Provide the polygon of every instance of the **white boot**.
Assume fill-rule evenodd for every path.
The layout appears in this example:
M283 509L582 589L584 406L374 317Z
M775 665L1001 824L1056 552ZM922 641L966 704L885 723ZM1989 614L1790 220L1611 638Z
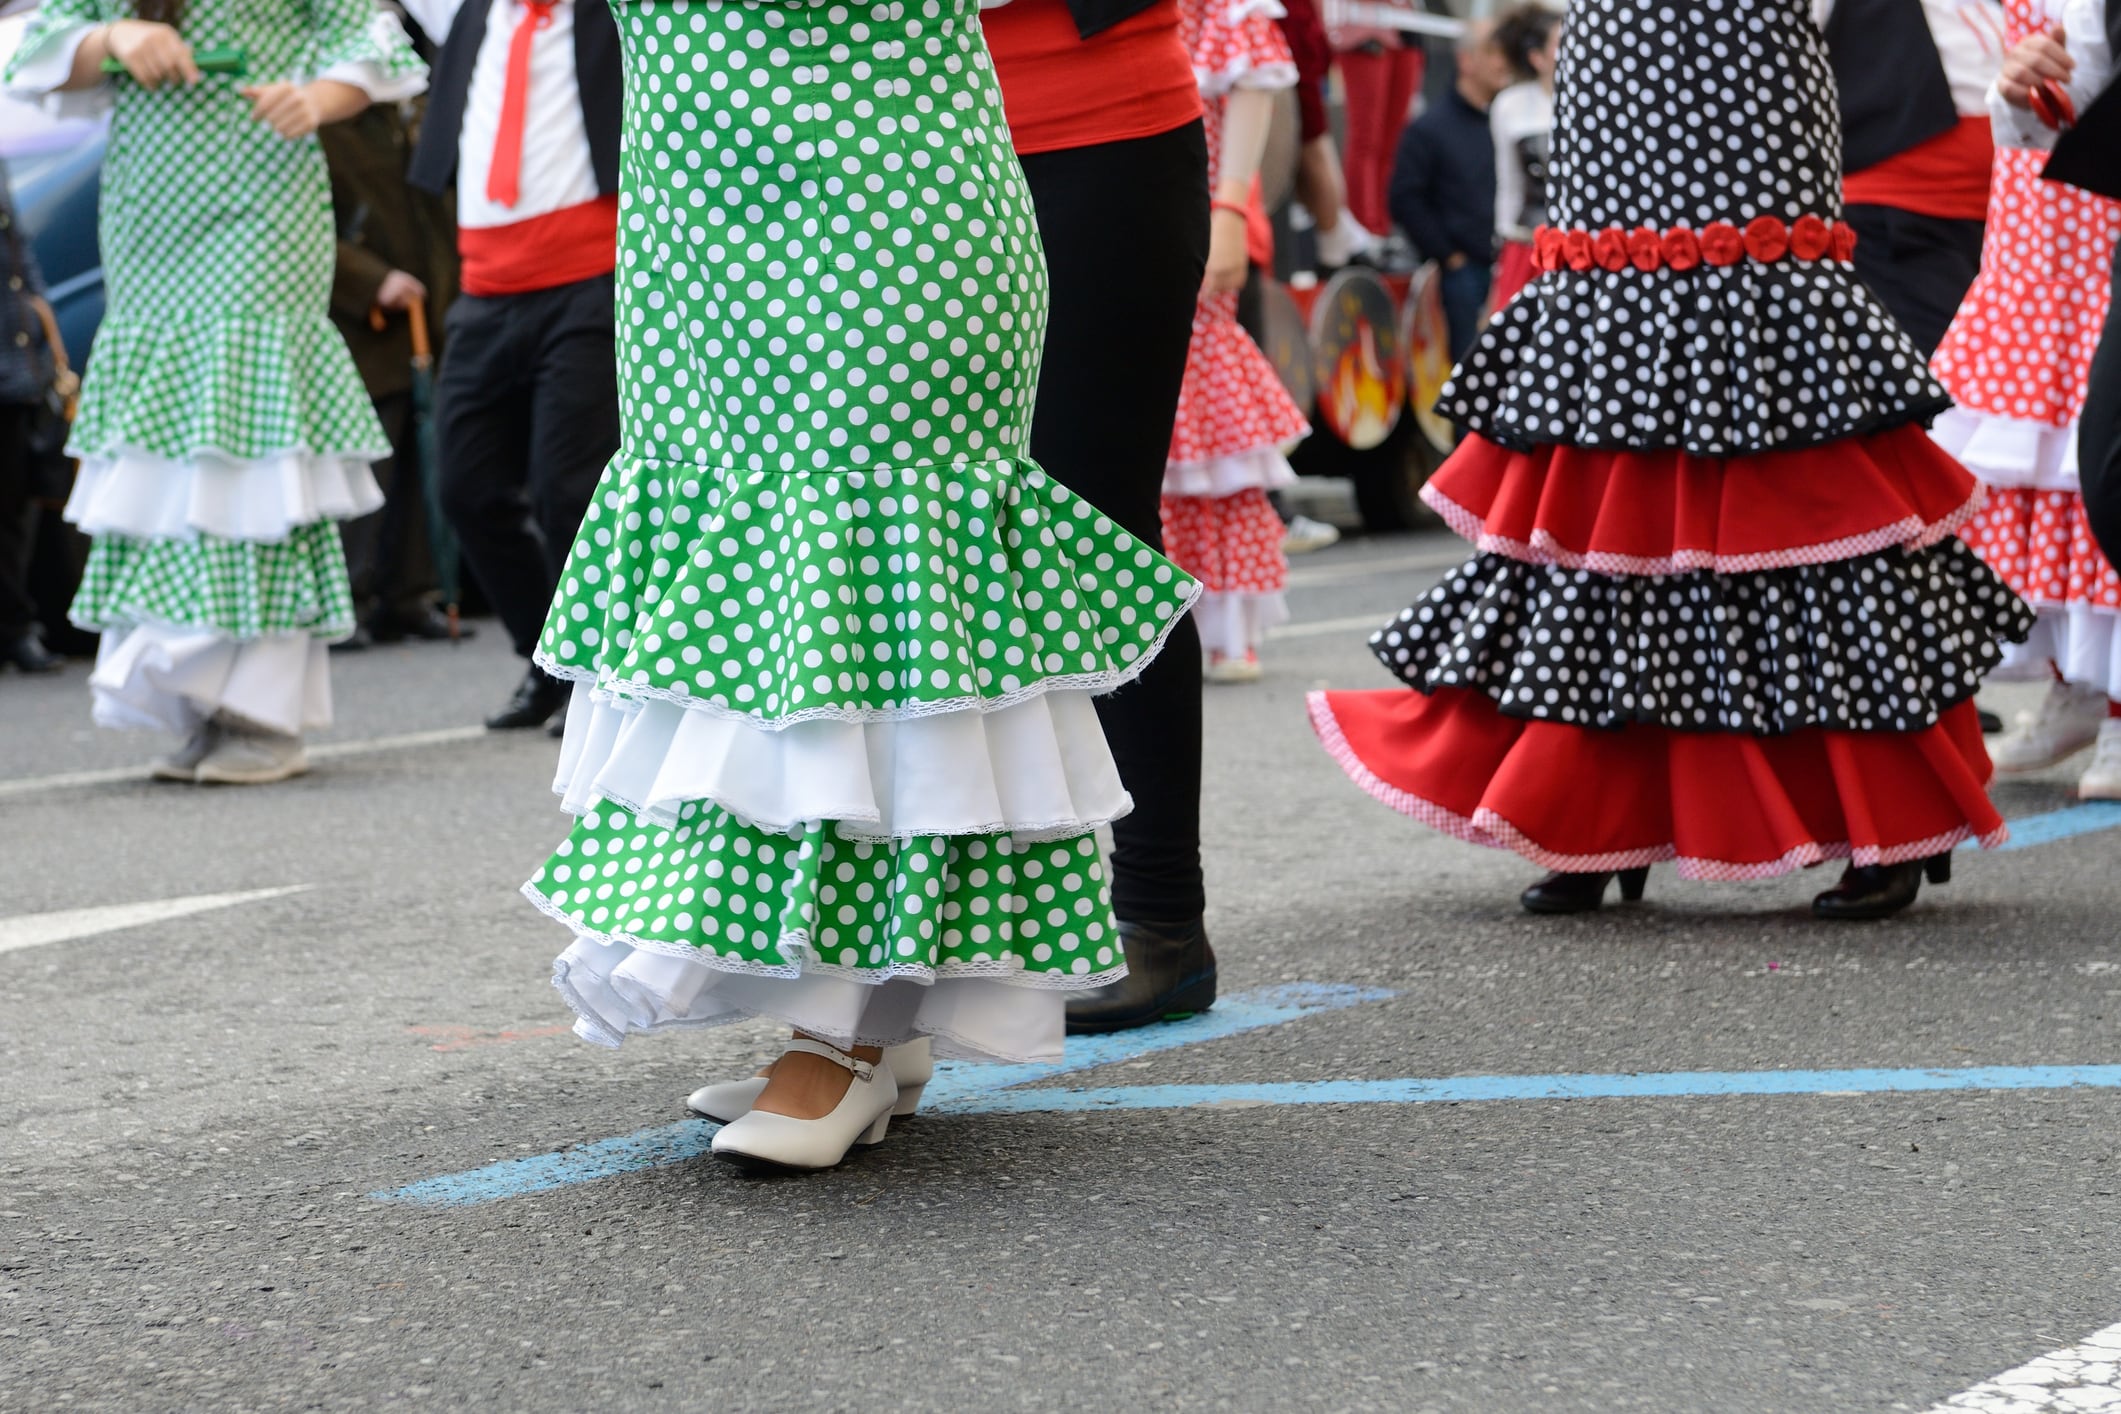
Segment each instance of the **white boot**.
M843 1161L852 1148L873 1146L883 1141L899 1094L891 1072L882 1065L870 1063L823 1042L801 1037L790 1042L783 1055L799 1052L820 1056L851 1072L849 1087L831 1113L812 1119L801 1119L754 1108L716 1132L710 1149L715 1155L755 1168L812 1171L831 1168Z
M2094 756L2078 782L2079 797L2088 800L2121 800L2121 718L2109 717L2099 728Z
M301 738L230 720L222 721L216 742L199 763L194 778L200 783L227 784L265 784L281 781L306 773L309 768Z
M1996 769L2003 772L2032 772L2056 764L2093 743L2107 720L2107 697L2099 690L2054 681L2036 711L2021 713L2008 731L1989 748Z
M933 1073L932 1044L926 1036L883 1050L883 1064L891 1073L898 1089L898 1099L892 1111L893 1118L907 1118L915 1113L924 1090ZM687 1106L695 1114L728 1124L749 1112L767 1083L768 1075L760 1074L746 1079L703 1086L688 1097Z
M219 742L220 729L212 719L199 722L184 743L173 751L155 759L149 767L153 779L187 783L195 783L199 766Z

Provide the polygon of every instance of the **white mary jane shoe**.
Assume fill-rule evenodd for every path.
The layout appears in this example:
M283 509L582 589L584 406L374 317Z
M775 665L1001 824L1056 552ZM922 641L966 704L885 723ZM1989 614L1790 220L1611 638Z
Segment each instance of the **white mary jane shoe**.
M783 1054L799 1052L820 1056L852 1072L849 1087L832 1112L809 1120L753 1109L719 1130L712 1139L711 1153L755 1170L815 1171L832 1168L842 1162L852 1148L873 1146L884 1139L899 1094L890 1069L860 1059L826 1043L802 1037L789 1042Z
M897 1085L898 1097L891 1116L902 1119L912 1116L933 1073L932 1045L928 1037L920 1037L912 1041L884 1049L883 1062ZM749 1112L767 1083L767 1076L759 1075L735 1081L707 1085L691 1093L687 1100L688 1109L698 1115L727 1125Z

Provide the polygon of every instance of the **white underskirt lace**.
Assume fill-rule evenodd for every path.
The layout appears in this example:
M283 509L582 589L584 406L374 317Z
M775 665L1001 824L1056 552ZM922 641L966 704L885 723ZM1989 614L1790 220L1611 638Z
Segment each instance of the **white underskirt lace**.
M1989 676L1995 681L2045 681L2051 678L2050 663L2071 684L2095 688L2114 700L2121 700L2121 616L2107 610L2080 605L2039 608L2033 633L2024 644L2006 644L2003 661Z
M662 824L672 824L686 801L712 800L758 828L777 831L802 823L832 819L847 836L869 838L1012 833L1027 839L1075 837L1124 815L1131 808L1087 691L1054 691L990 712L966 711L880 722L805 721L778 730L658 699L616 700L579 681L574 687L554 789L569 813L581 813L602 797Z
M1247 489L1275 489L1295 484L1298 478L1281 449L1266 447L1235 455L1192 462L1168 462L1162 488L1164 495L1212 498L1222 498Z
M554 984L576 1015L575 1034L587 1042L615 1047L627 1036L663 1030L708 1027L759 1016L770 1017L841 1046L899 1044L921 1036L933 1037L938 1056L1023 1062L1052 1061L1062 1056L1066 992L1024 987L985 978L947 978L931 982L900 978L871 984L813 972L791 979L720 970L690 959L579 936L555 962Z
M327 647L323 641L305 633L278 634L240 642L209 630L143 623L129 628L104 631L91 681L94 721L101 726L120 729L166 730L185 735L206 719L223 710L271 730L291 735L331 725L332 716Z
M1210 592L1203 595L1193 613L1204 652L1238 659L1262 645L1272 627L1289 619L1284 596L1280 593L1263 594Z
M1986 485L1998 488L2079 491L2076 424L2061 428L2042 422L2001 417L1953 406L1939 415L1930 430L1933 439Z
M115 453L84 458L64 515L86 534L116 534L139 538L188 538L201 533L229 539L268 542L284 541L295 528L324 520L348 520L380 509L384 499L366 457L291 451L257 459L235 459L208 450L189 460L174 460L123 448Z

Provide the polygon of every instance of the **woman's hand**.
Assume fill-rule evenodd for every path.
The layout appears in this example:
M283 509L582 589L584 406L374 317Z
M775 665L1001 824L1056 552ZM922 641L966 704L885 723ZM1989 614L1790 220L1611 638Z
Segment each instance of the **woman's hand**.
M2044 32L2034 32L2011 48L2004 59L1998 81L1998 91L2007 104L2020 109L2030 109L2032 90L2047 81L2066 86L2074 71L2074 61L2068 50L2064 26L2058 22Z
M292 140L306 137L314 133L323 120L317 105L305 86L283 81L244 87L238 91L253 104L253 117L269 125L280 137Z
M1211 243L1202 288L1203 294L1220 294L1233 292L1243 288L1248 272L1247 225L1244 213L1219 206L1211 214Z
M195 83L201 76L194 62L192 48L169 24L129 19L113 22L105 27L103 38L107 52L123 64L131 78L145 88L152 89L169 82Z

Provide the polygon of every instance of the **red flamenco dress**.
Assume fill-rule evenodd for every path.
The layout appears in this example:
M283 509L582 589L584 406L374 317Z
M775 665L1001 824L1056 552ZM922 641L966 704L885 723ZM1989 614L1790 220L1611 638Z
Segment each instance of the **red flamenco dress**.
M1917 351L1850 270L1853 235L1840 221L1835 92L1805 0L1738 0L1712 10L1628 0L1583 0L1571 8L1558 79L1551 227L1538 235L1535 282L1495 319L1444 390L1439 406L1470 434L1423 494L1478 553L1370 640L1405 689L1311 694L1310 716L1327 750L1362 788L1394 808L1466 841L1513 850L1554 873L1526 893L1526 907L1555 912L1597 908L1615 871L1633 897L1648 866L1670 860L1685 879L1756 880L1839 858L1851 868L1814 906L1826 916L1875 917L1904 906L1961 841L2004 839L1971 695L2032 621L2026 605L1954 535L1978 509L1980 487L1923 429L1947 401Z
M1211 675L1239 681L1256 674L1256 650L1271 626L1286 617L1283 596L1287 575L1283 524L1267 493L1296 480L1283 452L1310 432L1307 421L1288 394L1269 360L1237 320L1237 294L1203 294L1198 301L1163 488L1162 521L1165 554L1205 586L1194 614ZM1286 41L1273 21L1282 8L1269 0L1180 0L1181 31L1203 94L1212 191L1220 175L1225 110L1231 93L1238 90L1292 87L1297 75Z

